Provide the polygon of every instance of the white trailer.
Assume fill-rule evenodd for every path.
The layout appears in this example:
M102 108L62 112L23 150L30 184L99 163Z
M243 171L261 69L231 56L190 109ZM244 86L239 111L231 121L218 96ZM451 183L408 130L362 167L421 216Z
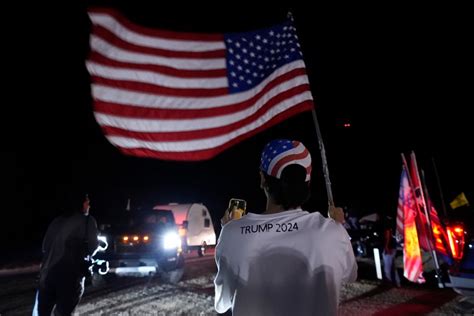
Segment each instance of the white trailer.
M197 249L201 256L203 248L207 246L216 244L216 236L211 216L206 206L201 203L183 204L171 203L166 205L157 205L152 209L159 210L168 210L172 211L177 225L180 229L182 235L184 231L186 236L183 236L183 248L192 249Z

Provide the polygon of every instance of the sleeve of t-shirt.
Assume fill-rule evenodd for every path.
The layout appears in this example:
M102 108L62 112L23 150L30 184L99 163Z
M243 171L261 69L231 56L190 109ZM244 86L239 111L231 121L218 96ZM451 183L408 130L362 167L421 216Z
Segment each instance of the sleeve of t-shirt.
M232 307L232 302L235 290L235 285L233 281L234 280L233 273L228 260L225 255L225 250L229 246L226 240L227 234L225 227L223 227L216 248L215 257L217 268L217 274L214 281L215 289L215 310L219 313L225 313L228 309Z

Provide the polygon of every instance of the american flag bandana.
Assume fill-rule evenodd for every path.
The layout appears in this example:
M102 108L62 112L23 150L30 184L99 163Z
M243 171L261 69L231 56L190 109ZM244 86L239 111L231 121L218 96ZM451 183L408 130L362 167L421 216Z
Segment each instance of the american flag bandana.
M268 143L264 148L261 158L261 170L269 175L280 179L283 170L287 165L295 164L303 166L306 170L306 177L305 182L310 181L312 165L311 167L311 156L308 150L301 142L283 139L275 140Z

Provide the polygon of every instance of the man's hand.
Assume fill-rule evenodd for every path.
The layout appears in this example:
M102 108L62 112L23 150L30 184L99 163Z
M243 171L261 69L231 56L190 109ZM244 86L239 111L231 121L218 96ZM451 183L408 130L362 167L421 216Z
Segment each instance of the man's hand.
M343 209L341 207L329 206L328 212L328 216L338 222L342 224L345 222L345 218Z
M221 226L224 226L226 224L232 219L230 215L230 209L227 209L224 214L222 218L221 219Z

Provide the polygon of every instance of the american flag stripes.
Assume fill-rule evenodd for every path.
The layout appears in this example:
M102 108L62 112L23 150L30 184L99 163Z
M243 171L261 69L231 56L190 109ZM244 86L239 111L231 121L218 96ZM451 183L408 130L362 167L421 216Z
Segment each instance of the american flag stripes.
M141 27L130 22L115 11L104 9L89 10L92 27L90 38L91 53L86 65L91 77L95 118L109 141L124 153L137 156L174 160L202 160L211 158L231 146L253 135L294 115L312 109L313 103L306 71L294 26L290 21L269 28L251 32L226 34L198 34L170 32Z

